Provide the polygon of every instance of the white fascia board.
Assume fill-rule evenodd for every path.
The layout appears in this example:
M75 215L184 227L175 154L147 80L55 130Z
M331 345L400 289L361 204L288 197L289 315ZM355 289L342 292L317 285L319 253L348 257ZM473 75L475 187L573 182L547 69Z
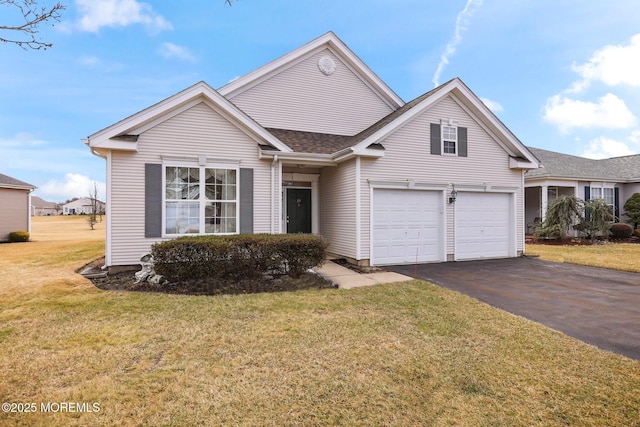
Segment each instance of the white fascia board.
M562 178L540 178L532 180L527 180L525 177L525 187L540 187L544 186L551 187L573 187L577 186L580 181L585 181L580 179Z
M517 151L512 154L525 158L532 166L527 168L535 169L539 167L539 161L533 154L497 117L461 80L457 78L450 83L451 87L449 91L456 91L453 93L463 104L469 103L480 115L479 119L485 122L492 128L498 131L505 140Z
M538 169L537 165L535 165L528 161L517 158L511 157L509 159L509 165L511 169Z
M12 189L19 190L23 190L34 191L37 187L29 185L8 184L0 184L0 188Z
M225 98L204 82L200 82L192 86L95 134L87 138L89 147L135 151L137 147L137 143L125 141L118 141L111 138L124 134L139 134L160 123L204 101L227 119L236 123L257 137L267 142L283 152L293 152L290 148L272 135Z
M381 149L374 149L368 148L362 149L357 152L355 152L353 148L348 148L332 155L335 162L339 163L354 158L358 157L375 158L379 158L384 157L385 151Z
M479 99L460 79L456 78L440 88L417 105L353 147L354 152L358 154L373 143L379 142L445 97L451 95L455 102L459 105L501 144L508 153L513 156L521 156L528 161L527 169L534 169L539 167L539 161L513 134ZM515 151L509 150L501 143L504 138L514 147ZM503 138L497 137L489 128L496 129ZM468 102L480 115L474 113L464 101ZM523 166L526 162L520 162Z
M355 153L359 154L367 149L371 144L380 142L388 136L407 123L447 95L448 91L447 92L444 87L433 94L388 124L360 142L353 147L352 148Z
M359 76L382 97L389 106L396 109L404 105L404 101L360 59L332 32L330 31L306 44L255 70L219 88L218 92L225 97L232 98L282 70L299 62L327 47L337 56L345 60L355 73Z
M337 163L332 159L332 155L328 154L301 153L293 152L286 153L269 150L260 150L259 155L259 159L272 159L277 156L278 161L286 163L294 163L312 166L337 166Z

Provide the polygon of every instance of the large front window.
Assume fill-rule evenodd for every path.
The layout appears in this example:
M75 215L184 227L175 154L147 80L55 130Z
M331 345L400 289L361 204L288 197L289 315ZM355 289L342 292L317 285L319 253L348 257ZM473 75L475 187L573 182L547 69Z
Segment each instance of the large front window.
M613 206L615 202L614 199L614 188L610 187L591 187L591 199L603 199L607 205Z
M199 167L165 166L165 234L170 235L199 234L231 234L237 232L237 169Z

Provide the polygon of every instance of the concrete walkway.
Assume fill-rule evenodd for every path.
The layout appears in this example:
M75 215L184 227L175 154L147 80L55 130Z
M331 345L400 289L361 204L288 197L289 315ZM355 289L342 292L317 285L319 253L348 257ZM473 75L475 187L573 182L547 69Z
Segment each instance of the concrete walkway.
M353 270L330 261L325 261L322 266L314 268L315 271L326 279L331 281L336 284L342 289L349 289L357 287L370 286L378 284L391 283L412 280L413 278L399 273L391 272L359 273Z

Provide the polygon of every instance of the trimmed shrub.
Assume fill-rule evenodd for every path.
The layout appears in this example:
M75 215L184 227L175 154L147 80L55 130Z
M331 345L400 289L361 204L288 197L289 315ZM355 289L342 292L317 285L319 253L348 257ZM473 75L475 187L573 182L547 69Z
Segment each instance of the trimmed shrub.
M630 237L633 233L633 228L630 224L624 223L616 223L612 224L610 230L612 239L626 239Z
M9 234L9 241L12 242L25 242L29 241L30 236L29 232L25 231L15 231L10 233Z
M286 234L280 235L256 234L252 235L206 236L182 237L152 245L151 253L154 259L154 270L173 283L211 279L216 280L235 281L258 279L265 275L280 276L286 274L293 278L297 278L308 269L322 263L325 256L326 243L320 236L301 234Z

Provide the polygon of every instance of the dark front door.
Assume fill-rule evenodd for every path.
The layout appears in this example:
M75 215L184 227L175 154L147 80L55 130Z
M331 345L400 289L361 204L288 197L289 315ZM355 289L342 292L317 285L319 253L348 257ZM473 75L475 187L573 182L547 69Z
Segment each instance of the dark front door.
M287 233L312 233L311 202L311 189L286 188L286 198L287 208L286 215Z

